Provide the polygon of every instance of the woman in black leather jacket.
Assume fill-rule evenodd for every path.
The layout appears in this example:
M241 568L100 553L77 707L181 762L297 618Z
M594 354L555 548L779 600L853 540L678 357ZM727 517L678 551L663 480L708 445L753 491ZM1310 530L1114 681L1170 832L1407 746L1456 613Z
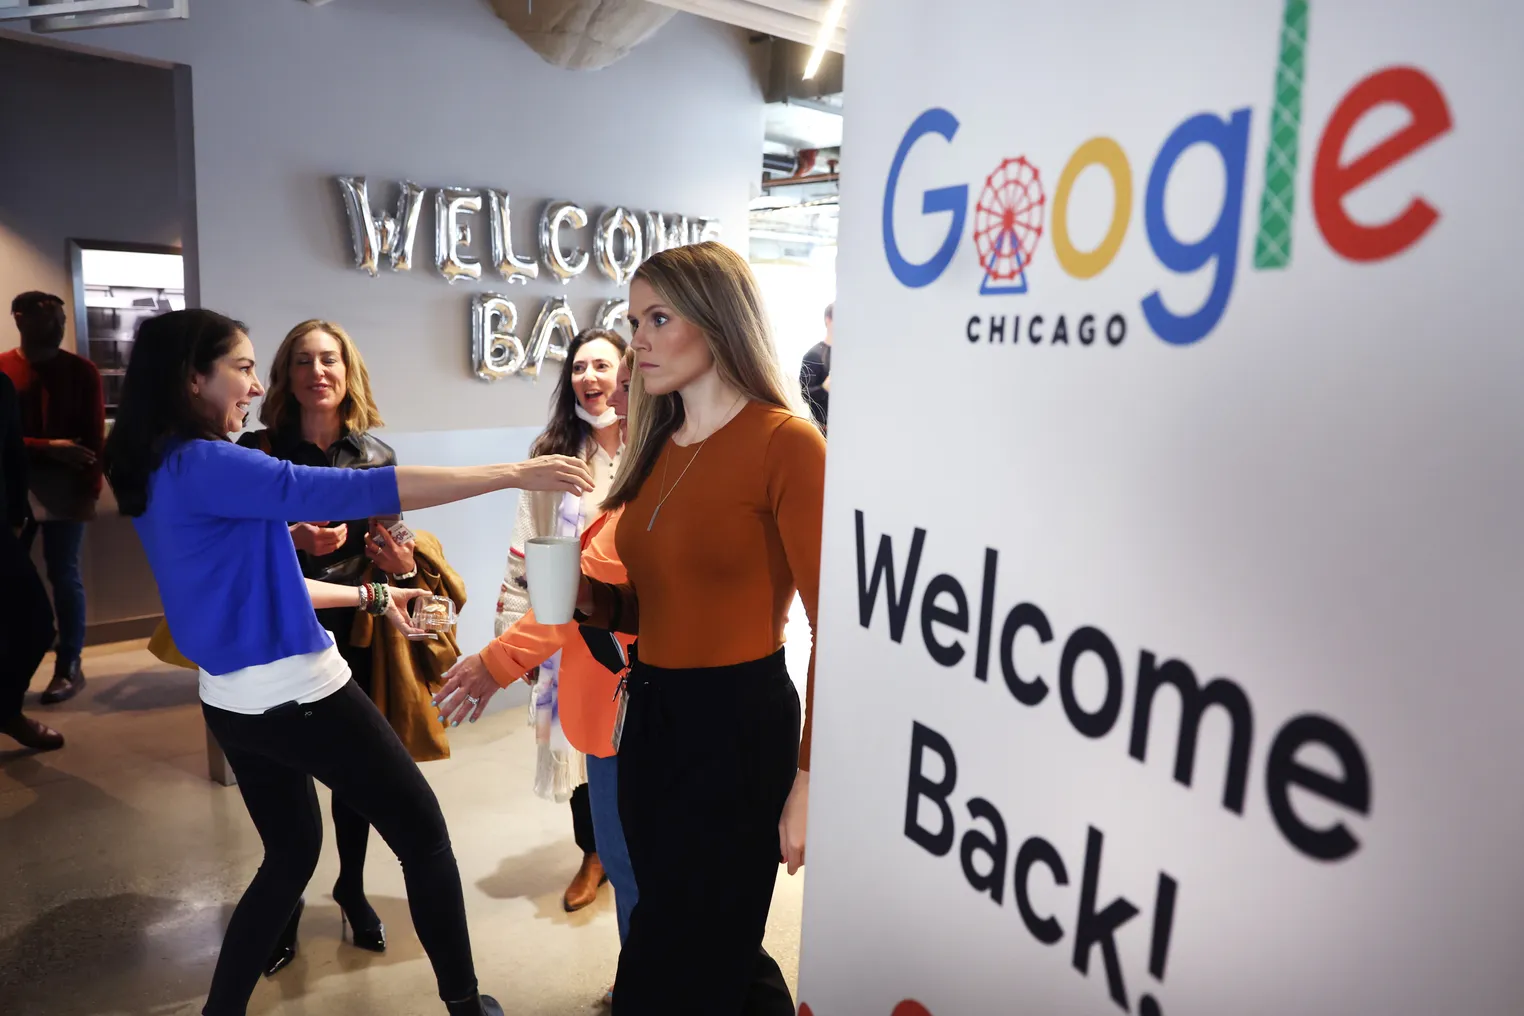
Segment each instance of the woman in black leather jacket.
M238 443L299 465L360 469L396 465L393 449L368 432L383 423L371 395L368 373L354 342L338 324L311 319L290 330L275 356L259 418L267 429L244 433ZM289 526L305 578L354 586L373 579L373 568L394 586L433 585L439 577L421 576L412 541L397 542L387 530L396 519L302 520ZM332 893L357 946L377 953L385 950L384 926L365 897L362 874L371 826L335 795L331 804L341 871ZM319 621L332 634L357 683L372 697L372 649L349 644L356 611L348 608L318 610ZM269 977L293 960L304 901L299 903L265 969ZM441 757L438 747L403 740L418 761Z

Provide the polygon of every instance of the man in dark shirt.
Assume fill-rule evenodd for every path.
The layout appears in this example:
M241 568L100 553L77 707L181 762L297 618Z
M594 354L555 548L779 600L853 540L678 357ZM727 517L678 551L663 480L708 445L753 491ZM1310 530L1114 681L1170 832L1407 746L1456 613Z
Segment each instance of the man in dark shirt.
M30 493L38 509L38 522L59 631L54 677L41 698L46 705L64 701L79 693L85 682L80 662L86 627L86 599L79 561L86 522L92 519L101 489L100 461L104 443L104 405L100 373L91 361L62 349L65 315L62 299L49 293L26 292L12 300L12 314L21 337L21 348L0 353L0 369L15 384L30 469Z
M827 306L824 316L825 338L807 352L802 362L800 377L801 388L814 420L824 434L827 430L834 303Z
M17 392L8 377L0 372L0 507L5 513L4 525L0 525L0 585L6 589L7 618L0 626L0 732L36 751L54 750L64 745L60 733L22 714L21 709L29 683L54 639L53 619L45 588L17 534L30 519L26 453L20 427Z

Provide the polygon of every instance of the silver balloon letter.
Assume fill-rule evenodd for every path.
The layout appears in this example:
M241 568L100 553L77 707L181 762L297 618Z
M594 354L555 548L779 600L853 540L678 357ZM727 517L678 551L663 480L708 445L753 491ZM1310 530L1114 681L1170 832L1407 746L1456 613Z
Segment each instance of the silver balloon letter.
M525 348L516 333L518 315L515 305L505 297L495 294L478 294L472 300L472 366L477 377L488 382L519 372L525 361Z
M721 234L721 224L719 220L701 217L689 220L689 242L694 244L719 239Z
M533 258L520 256L514 252L511 229L509 196L506 192L487 189L489 211L491 256L494 267L508 283L525 283L538 277L539 265Z
M602 302L595 316L596 327L628 332L628 301L621 299L613 299Z
M690 220L685 216L674 216L668 220L667 229L667 240L666 245L668 249L683 246L689 244Z
M565 297L557 297L545 302L537 318L530 340L522 372L529 376L538 377L541 364L547 359L554 361L564 361L569 347L579 329Z
M666 216L658 212L647 212L645 216L645 253L647 257L660 252L668 248L668 229Z
M408 271L411 267L411 257L424 195L424 189L408 180L402 182L395 216L385 214L375 215L371 210L366 179L362 177L338 177L346 208L352 239L356 267L374 276L378 273L378 255L388 255L393 271Z
M610 279L622 286L628 284L634 272L643 259L641 226L633 213L621 206L607 210L600 216L594 236L594 256L600 270ZM624 238L624 253L621 258L616 252L616 240L622 234Z
M460 220L461 214L480 212L482 200L477 192L456 188L441 188L436 195L436 264L439 270L450 283L465 279L479 279L482 267L478 261L461 253L462 248L469 247L472 236L469 224Z
M580 248L574 248L569 258L561 249L559 236L563 225L579 230L589 224L585 210L570 201L555 201L547 204L541 216L539 228L539 240L544 264L563 284L585 271L589 263L589 257L586 251Z

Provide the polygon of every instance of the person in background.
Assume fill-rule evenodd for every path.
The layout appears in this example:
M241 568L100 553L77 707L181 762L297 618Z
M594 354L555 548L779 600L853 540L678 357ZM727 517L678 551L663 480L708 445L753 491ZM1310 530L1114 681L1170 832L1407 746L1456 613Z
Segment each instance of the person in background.
M368 370L354 342L342 327L329 321L308 320L291 329L275 354L259 418L267 429L243 434L238 443L300 466L360 469L395 466L394 450L369 432L384 423L371 394ZM429 696L456 655L453 634L418 644L392 638L352 605L318 610L318 622L332 634L357 686L381 708L415 762L449 758L448 739L429 706ZM293 523L289 526L304 578L350 586L375 581L452 597L458 609L465 602L464 584L445 560L438 541L425 532L399 543L378 520L357 519L330 524L332 520ZM363 875L371 824L336 793L331 804L340 869L332 894L357 947L375 952L386 951L385 927L364 894ZM264 970L270 977L293 961L304 902L299 902Z
M454 723L479 719L495 691L529 675L557 652L562 652L558 698L564 732L572 747L586 756L588 798L599 856L615 891L617 924L621 944L625 941L638 894L619 815L616 747L613 742L619 686L632 637L616 634L619 650L609 641L609 632L583 628L574 622L550 626L537 621L531 608L479 654L464 656L445 676L445 685L434 698L445 719ZM617 557L615 538L618 511L601 515L582 535L582 571L606 582L624 582L627 576ZM620 362L617 382L609 401L622 423L627 417L633 352L627 350ZM613 988L604 995L604 1004L612 1004Z
M105 469L123 515L132 518L162 598L166 620L184 657L198 662L203 717L224 753L265 850L262 864L230 917L202 1016L242 1016L267 959L317 866L322 834L313 780L321 780L372 823L401 861L414 924L449 1016L502 1016L502 1007L479 991L471 951L460 875L438 800L387 720L354 681L332 635L320 627L314 610L351 605L412 634L403 606L424 592L378 583L350 587L304 579L286 522L292 518L368 518L458 501L505 488L585 492L592 484L586 463L565 457L473 468L384 467L362 470L302 467L233 445L226 436L242 430L252 401L262 395L251 341L241 323L207 310L189 309L152 317L138 326L116 422L105 450Z
M500 636L529 611L524 562L524 547L531 538L581 535L599 514L599 506L610 488L624 446L617 415L610 403L621 357L627 344L616 331L594 328L579 333L570 344L552 400L550 422L529 449L532 456L558 454L586 460L594 476L594 489L581 499L532 493L521 497L497 609L495 633ZM585 756L570 743L558 702L561 658L557 653L542 661L534 678L530 709L538 746L535 792L546 799L570 802L575 843L583 852L582 864L563 895L563 910L572 913L593 903L608 876L600 857L589 795Z
M631 282L628 312L638 364L630 393L629 446L605 508L623 510L615 542L629 581L613 584L585 574L577 605L583 624L640 636L628 678L628 704L617 758L621 818L640 896L619 961L614 1014L701 1013L705 1016L794 1016L794 1005L781 970L761 946L781 858L793 875L804 862L809 785L810 722L788 673L783 650L787 615L797 593L815 630L826 444L819 430L793 410L799 397L779 366L756 281L743 257L714 241L657 252L638 268ZM812 699L814 655L812 647L805 703Z
M26 456L15 389L7 374L0 373L0 504L6 519L0 529L0 585L6 589L7 618L0 626L0 732L35 751L49 751L63 747L63 735L22 713L25 691L52 642L55 634L52 613L44 586L20 540L19 532L30 519Z
M824 338L807 352L803 359L800 374L800 386L813 419L824 435L827 431L830 382L834 303L827 305L824 314Z
M52 588L58 631L54 676L41 698L44 704L57 704L75 696L86 685L81 665L86 623L86 597L79 563L86 522L93 518L102 483L99 459L104 445L104 402L100 373L91 361L61 348L65 330L64 302L55 295L33 291L16 295L10 308L22 341L19 348L0 353L0 372L7 374L18 392L23 436L29 455L31 494L40 508L39 520L22 541L29 551L33 533L40 528L47 575Z

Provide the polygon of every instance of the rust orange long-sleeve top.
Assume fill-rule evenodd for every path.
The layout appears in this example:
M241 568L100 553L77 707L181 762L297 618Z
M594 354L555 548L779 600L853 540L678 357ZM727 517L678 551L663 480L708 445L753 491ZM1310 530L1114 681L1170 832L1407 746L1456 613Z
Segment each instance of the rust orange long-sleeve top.
M558 705L563 731L574 749L603 759L614 754L612 736L617 710L615 698L620 678L596 660L580 635L576 621L554 626L538 622L531 609L481 652L482 659L496 683L504 688L547 660L559 650L562 654L559 676ZM581 562L584 573L609 583L624 582L627 574L617 555L615 540L618 511L597 519L583 535ZM627 648L634 638L620 635L620 640Z
M594 605L587 623L639 636L639 659L664 669L727 666L767 657L782 647L788 613L797 590L811 625L812 641L799 766L809 768L815 662L813 642L817 613L825 454L825 441L813 424L780 408L753 402L700 445L681 447L669 440L635 498L624 507L616 538L618 554L628 573L628 583L608 583L589 573Z

